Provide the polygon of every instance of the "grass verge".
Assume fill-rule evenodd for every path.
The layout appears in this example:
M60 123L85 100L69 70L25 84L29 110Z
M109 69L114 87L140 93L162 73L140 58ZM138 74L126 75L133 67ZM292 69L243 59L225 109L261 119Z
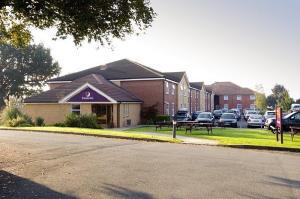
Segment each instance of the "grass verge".
M176 131L178 136L179 135L190 137L208 139L213 140L217 140L219 143L219 145L232 146L251 146L279 148L283 148L300 149L300 136L295 136L294 140L292 143L290 134L284 134L284 145L276 141L276 136L269 131L262 129L245 129L221 128L217 128L213 129L213 134L208 136L206 129L198 130L193 130L192 133L185 133L185 129L183 128ZM173 129L164 127L160 130L155 131L155 127L151 126L144 126L146 127L134 128L127 131L131 133L148 132L164 134L171 134Z
M132 132L126 132L118 131L103 129L92 129L80 128L58 127L7 127L0 126L0 130L4 130L29 131L41 132L60 133L67 134L86 135L103 137L110 138L132 139L134 140L153 141L162 142L177 143L181 143L182 141L178 139L175 139L167 137L160 136L146 135L141 134Z

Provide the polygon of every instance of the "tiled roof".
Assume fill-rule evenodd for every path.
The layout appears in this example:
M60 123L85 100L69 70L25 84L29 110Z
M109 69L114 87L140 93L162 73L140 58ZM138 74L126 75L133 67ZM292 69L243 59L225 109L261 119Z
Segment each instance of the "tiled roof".
M193 88L195 88L201 90L202 90L202 88L204 84L204 82L190 82L190 86Z
M185 72L164 72L163 74L165 77L166 78L176 82L179 83L182 79L185 74Z
M210 86L216 95L253 95L254 93L254 91L248 88L244 88L237 85L231 82L216 82L211 85Z
M133 94L121 88L107 80L102 76L98 74L91 74L89 75L88 75L73 81L74 82L64 84L64 85L58 87L41 93L41 94L31 97L25 99L24 102L27 103L57 103L62 99L71 93L85 84L88 83L96 88L100 90L118 102L143 102Z
M50 80L47 82L64 81L73 81L76 79L92 74L98 74L102 75L105 79L109 80L124 79L131 79L152 78L163 78L163 74L158 71L155 70L145 66L136 62L131 61L127 59L124 59L113 62L104 65L98 66L81 71L73 73L56 78Z

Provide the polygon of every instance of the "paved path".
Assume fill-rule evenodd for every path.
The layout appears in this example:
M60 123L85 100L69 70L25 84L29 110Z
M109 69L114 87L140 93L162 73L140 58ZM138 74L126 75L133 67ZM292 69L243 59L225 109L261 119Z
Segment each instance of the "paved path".
M0 198L19 199L51 199L62 198L75 199L79 198L88 199L101 198L144 199L176 199L187 198L191 199L224 198L248 198L277 199L284 198L295 199L300 197L300 154L235 149L211 146L188 145L101 138L87 136L24 132L0 131Z

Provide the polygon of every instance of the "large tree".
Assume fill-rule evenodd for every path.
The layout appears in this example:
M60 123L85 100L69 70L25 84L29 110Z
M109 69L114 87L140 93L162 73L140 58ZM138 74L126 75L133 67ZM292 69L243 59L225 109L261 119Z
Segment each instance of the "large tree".
M293 100L290 96L288 92L289 91L285 91L282 95L282 98L279 100L278 105L285 111L287 111L291 109L291 106L293 102Z
M144 30L150 26L156 14L150 4L149 0L25 0L0 0L0 42L4 42L17 45L19 46L29 44L31 37L29 27L34 27L40 29L56 27L56 38L65 38L68 36L72 36L76 46L86 39L89 41L95 40L101 43L110 43L112 38L118 38L123 39L125 35Z
M4 45L0 45L0 108L4 106L4 102L9 99L10 96L21 97L28 96L36 93L40 91L45 84L47 80L54 76L59 74L60 68L57 62L54 62L50 54L50 50L43 47L43 45L30 45L25 48L16 48L10 45L6 45L2 44Z

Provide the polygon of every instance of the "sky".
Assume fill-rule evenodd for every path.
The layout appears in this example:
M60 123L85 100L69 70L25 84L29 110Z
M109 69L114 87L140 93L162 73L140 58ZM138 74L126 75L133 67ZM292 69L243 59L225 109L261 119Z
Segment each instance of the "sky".
M150 0L154 11L158 14L151 27L143 34L138 36L134 35L128 36L123 40L114 40L112 48L107 46L103 47L98 43L94 42L90 43L85 42L79 47L74 45L71 38L53 41L52 38L55 33L55 29L41 30L33 30L34 43L42 43L51 50L52 55L62 68L62 75L125 58L135 61L163 72L174 71L187 71L189 81L203 81L207 84L220 81L231 81L241 86L255 89L256 85L262 84L266 94L270 94L272 87L276 84L283 84L289 91L291 96L296 99L300 98L300 22L300 0L294 0L161 0Z

